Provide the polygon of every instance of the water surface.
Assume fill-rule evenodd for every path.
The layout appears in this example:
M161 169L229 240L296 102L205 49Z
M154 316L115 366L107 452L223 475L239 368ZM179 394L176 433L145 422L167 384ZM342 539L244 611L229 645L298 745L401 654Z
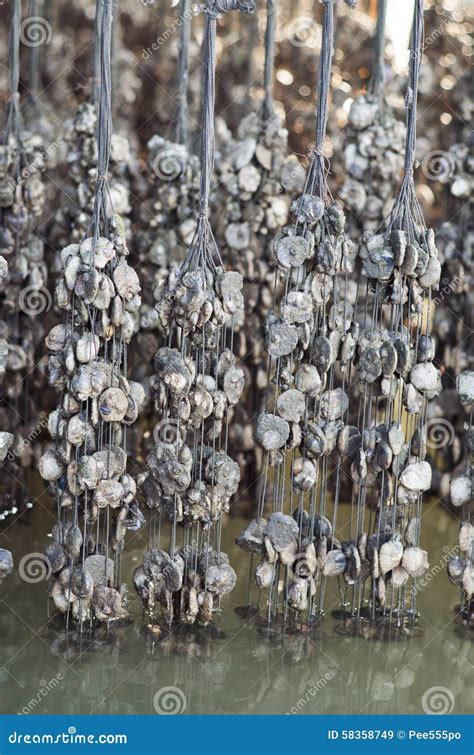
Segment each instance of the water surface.
M0 545L13 551L16 569L0 586L0 709L2 713L154 714L160 689L174 687L184 712L193 714L358 713L422 713L433 687L443 687L442 698L452 713L469 713L473 701L472 642L460 636L452 609L460 596L444 575L448 547L456 543L458 525L436 502L424 503L422 546L428 550L431 567L417 598L423 636L407 641L382 642L341 636L334 631L337 623L330 614L330 607L337 607L337 593L327 592L327 616L314 635L301 634L262 636L255 624L236 615L234 608L247 602L249 559L233 542L246 520L243 516L226 518L222 545L238 574L238 586L224 602L220 625L213 630L199 629L156 643L149 634L139 601L135 598L130 577L146 546L146 532L129 533L123 564L123 578L130 587L130 609L133 620L128 626L102 631L93 637L71 633L68 637L47 610L47 583L28 584L20 578L17 567L23 555L43 551L54 521L47 493L40 493L33 510L25 513L17 524L0 530Z

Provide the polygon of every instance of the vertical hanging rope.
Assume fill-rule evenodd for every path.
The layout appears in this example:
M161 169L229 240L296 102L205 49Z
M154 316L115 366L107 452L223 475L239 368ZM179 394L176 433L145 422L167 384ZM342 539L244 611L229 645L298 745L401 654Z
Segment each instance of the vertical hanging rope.
M331 73L333 53L334 23L334 0L323 0L324 9L322 35L322 41L320 63L318 73L317 94L317 111L316 134L315 153L308 178L308 183L311 188L311 192L324 201L326 194L326 177L324 165L324 142L326 134Z
M94 29L94 65L93 74L94 80L93 101L96 106L99 100L99 86L101 75L101 40L102 30L103 6L102 2L96 2L96 9Z
M30 96L33 102L36 102L36 97L39 91L41 76L41 45L31 45L28 52L29 53L28 66L28 87L30 91ZM28 11L30 17L39 17L39 5L38 0L30 0Z
M178 92L177 94L178 102L176 130L176 142L185 146L187 145L189 136L188 129L188 95L187 95L189 76L189 47L191 24L191 9L189 0L181 0L180 5L180 11L181 25L179 43L178 66L177 70Z
M19 52L20 46L21 0L11 0L11 5L9 35L9 98L7 109L6 137L5 141L8 142L9 136L14 135L18 139L21 129L20 97L19 93L20 59Z
M209 201L210 185L213 169L215 145L214 125L215 87L216 21L217 15L211 8L210 4L206 7L205 36L203 58L204 77L203 81L204 89L202 96L202 128L201 151L201 166L199 212L200 218L207 218Z
M206 19L204 39L203 62L204 78L203 78L202 115L201 168L199 210L199 218L207 220L208 212L210 185L214 164L215 142L214 126L215 92L216 44L216 22L220 13L238 10L245 12L251 12L255 5L249 0L208 0L205 6L200 7L206 13Z
M385 79L384 55L385 47L386 4L386 0L378 0L377 9L377 19L373 47L374 56L372 73L369 84L368 90L373 93L382 92Z
M201 153L201 173L199 207L199 217L207 219L212 172L214 167L214 155L215 147L214 126L215 90L216 84L215 80L216 66L216 25L219 14L234 10L238 10L248 13L252 11L255 5L249 0L208 0L205 6L200 8L206 12L206 25L204 35L204 51L203 56L204 78L203 82L204 88L202 104L202 130Z
M97 147L98 153L96 193L95 197L92 222L93 226L93 235L95 243L100 235L100 227L101 217L107 227L106 204L109 193L108 188L108 171L112 136L111 69L112 15L112 0L100 0L97 9L97 15L100 19L96 49L100 62L98 66L99 76L98 89L96 90L97 98L95 102L98 111L97 124Z
M421 64L423 36L423 0L415 0L414 19L413 23L410 53L409 78L408 87L406 98L407 114L407 131L406 138L405 171L408 176L412 176L415 157L416 126L419 72Z
M276 24L276 0L267 0L266 13L265 48L264 73L264 98L262 106L262 117L264 121L268 120L274 114L273 95L273 76L275 52Z
M406 224L410 240L415 237L417 229L424 229L425 225L423 215L416 196L413 177L415 158L418 83L421 62L423 38L423 0L415 0L414 15L410 47L410 54L408 84L405 102L407 108L405 154L404 169L405 173L402 185L392 213L392 225L399 228Z

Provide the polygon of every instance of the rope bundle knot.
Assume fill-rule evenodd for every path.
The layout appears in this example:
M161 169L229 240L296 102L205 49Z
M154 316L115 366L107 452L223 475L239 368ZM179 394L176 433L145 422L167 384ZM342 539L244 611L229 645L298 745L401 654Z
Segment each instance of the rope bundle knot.
M254 0L208 0L206 4L199 7L200 12L206 12L210 19L216 19L223 13L229 12L234 10L249 13L253 13L256 6Z

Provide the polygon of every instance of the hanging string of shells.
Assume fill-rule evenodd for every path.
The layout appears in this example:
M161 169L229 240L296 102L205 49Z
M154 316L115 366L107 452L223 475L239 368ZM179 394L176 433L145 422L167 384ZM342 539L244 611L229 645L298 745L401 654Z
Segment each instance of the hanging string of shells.
M274 292L271 245L275 232L287 223L291 201L304 186L304 171L297 160L288 156L288 133L279 114L275 110L273 99L273 72L277 26L277 11L274 0L267 0L266 11L264 78L264 96L259 108L242 119L235 139L222 139L216 166L216 186L211 199L216 214L216 237L221 246L224 261L235 259L244 281L243 289L246 306L244 322L236 323L236 337L235 352L247 376L247 384L253 386L233 412L229 438L232 455L239 461L246 490L254 490L262 458L253 441L252 425L254 418L263 405L267 388L267 376L263 360L263 322L271 306Z
M244 375L233 353L233 319L243 312L242 275L235 271L225 271L209 222L209 198L214 159L215 58L217 19L220 13L234 10L251 11L254 5L238 0L225 4L209 0L201 9L205 14L203 49L202 147L198 213L195 235L182 263L173 266L157 292L157 312L166 340L155 355L155 374L150 382L158 420L154 432L155 446L147 458L147 471L139 480L151 513L148 551L144 554L143 565L134 572L135 587L145 606L153 613L155 602L160 606L163 623L168 626L173 622L208 624L219 610L220 598L232 590L237 577L220 545L223 514L229 511L231 497L237 490L240 478L239 466L228 454L228 409L239 401L244 387ZM167 521L171 525L169 550L162 549L162 529ZM182 545L178 545L178 525L182 525Z
M181 23L176 81L177 95L177 110L174 115L172 140L156 134L147 143L148 155L145 174L137 177L135 191L140 200L134 212L134 240L133 249L140 278L145 281L143 302L140 311L140 342L143 352L139 364L134 365L134 373L141 381L149 379L152 372L152 362L160 341L164 339L155 305L155 289L159 296L160 285L169 273L171 264L183 261L196 232L196 207L199 195L199 158L190 151L189 118L187 96L189 73L189 47L190 31L193 12L189 0L182 0L179 7Z
M473 418L474 396L474 371L464 371L459 374L456 386L460 401L465 411L466 450L462 472L450 480L450 501L461 521L457 553L451 555L447 565L447 569L449 580L460 589L461 601L460 605L456 607L457 619L461 625L472 631L474 627L474 607L473 603L474 585L474 572L473 568L474 550L474 429Z
M97 131L97 160L92 220L86 238L67 245L61 252L61 274L55 290L56 303L64 313L63 323L53 327L45 340L49 353L49 381L61 394L60 404L49 416L48 425L53 444L41 457L38 471L48 483L57 507L58 521L53 530L53 541L45 552L52 574L50 594L56 609L78 623L117 621L127 616L127 593L120 577L121 553L127 528L136 531L144 521L135 498L136 481L127 470L127 429L137 418L145 392L139 383L127 380L127 348L133 335L135 318L141 303L138 276L128 264L124 223L113 209L108 179L112 132L111 101L112 86L110 61L112 30L112 0L97 0L96 12L100 73L96 91Z
M385 96L385 68L384 64L386 0L379 0L377 7L377 23L374 38L374 63L372 75L366 91L355 98L350 107L345 133L346 142L344 152L346 178L340 192L340 197L349 211L349 219L358 231L369 230L375 231L380 227L391 210L403 167L403 158L405 130L403 125L396 117Z
M451 128L449 151L432 150L425 159L425 173L429 179L436 181L437 194L445 203L447 220L443 221L438 230L437 239L442 265L440 289L436 299L436 310L434 314L433 331L436 341L436 358L444 369L442 394L430 404L428 412L428 437L436 456L432 487L433 493L444 497L448 497L450 477L464 464L465 430L465 414L456 391L456 378L464 371L473 367L473 347L471 334L474 329L473 246L472 200L474 185L474 177L470 170L470 137L468 124L472 118L473 104L467 96L467 78L462 76L457 83L452 95L459 110L459 118Z
M357 247L344 235L345 216L339 205L331 201L326 182L327 171L324 154L333 45L334 3L325 1L321 55L319 65L316 143L303 194L292 204L294 222L273 239L273 253L276 266L275 296L273 306L265 321L265 346L269 355L269 378L275 389L257 420L255 437L264 450L264 468L256 518L242 532L236 541L242 548L261 557L254 573L259 591L267 591L267 620L274 620L278 615L280 569L285 573L283 621L312 622L323 610L326 577L338 569L339 553L346 562L335 533L340 488L338 471L332 494L332 518L328 509L329 457L336 445L348 407L347 387L349 367L353 352L351 329L353 308L348 299L348 274L353 271ZM271 499L271 513L264 519L266 499ZM291 490L286 490L288 472L291 478Z
M356 521L354 539L358 550L356 576L350 596L344 592L341 608L345 619L339 631L366 637L368 621L376 633L416 632L416 583L428 567L427 553L420 546L422 495L431 487L432 469L426 458L426 429L427 402L441 392L441 372L434 366L435 344L431 333L432 311L432 291L438 288L441 270L433 230L427 230L416 195L413 176L416 132L416 104L423 32L423 2L416 0L410 52L410 66L406 100L407 112L407 131L405 153L405 176L384 233L364 232L359 247L365 289L363 318L358 334L354 363L359 397L359 414L353 437L359 439L350 470L354 485L351 505Z
M37 369L37 348L43 337L42 318L36 318L48 309L50 295L47 289L47 269L44 259L44 241L37 231L43 213L45 198L43 174L46 169L48 156L40 136L27 130L22 119L19 87L20 75L20 42L21 0L10 2L8 99L6 104L5 123L0 138L0 380L2 387L0 405L0 463L2 467L2 501L0 505L0 520L16 513L28 498L28 491L21 481L21 470L32 463L32 449L24 441L36 425L35 399L42 381L41 373Z

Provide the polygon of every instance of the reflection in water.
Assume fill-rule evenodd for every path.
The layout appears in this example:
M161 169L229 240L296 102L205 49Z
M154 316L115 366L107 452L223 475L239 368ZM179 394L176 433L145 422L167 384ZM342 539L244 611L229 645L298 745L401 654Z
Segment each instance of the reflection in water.
M423 695L433 687L445 687L452 713L467 713L472 695L472 641L457 635L453 609L458 595L445 576L445 568L434 570L432 579L419 589L418 600L423 637L409 639L392 638L384 642L337 634L331 611L339 606L339 594L328 595L328 612L321 624L309 633L282 633L277 626L268 633L258 617L234 610L247 601L248 562L232 540L242 528L242 518L228 518L223 545L238 573L238 585L225 603L218 627L186 627L169 634L150 625L134 593L130 589L130 612L133 620L120 626L100 627L92 636L71 631L66 636L63 624L47 611L47 582L29 583L22 580L17 569L0 587L0 631L1 635L0 682L2 712L54 713L155 714L162 698L171 706L174 695L184 713L292 713L297 714L332 713L421 713ZM0 534L0 545L14 552L16 567L24 554L41 551L54 519L38 505L30 514L28 526L18 526ZM424 547L429 550L432 569L443 561L443 544L456 537L457 525L438 507L433 507L424 524ZM143 552L143 536L139 531L131 539L124 556L123 577L131 586L131 575ZM166 698L157 692L166 690Z

